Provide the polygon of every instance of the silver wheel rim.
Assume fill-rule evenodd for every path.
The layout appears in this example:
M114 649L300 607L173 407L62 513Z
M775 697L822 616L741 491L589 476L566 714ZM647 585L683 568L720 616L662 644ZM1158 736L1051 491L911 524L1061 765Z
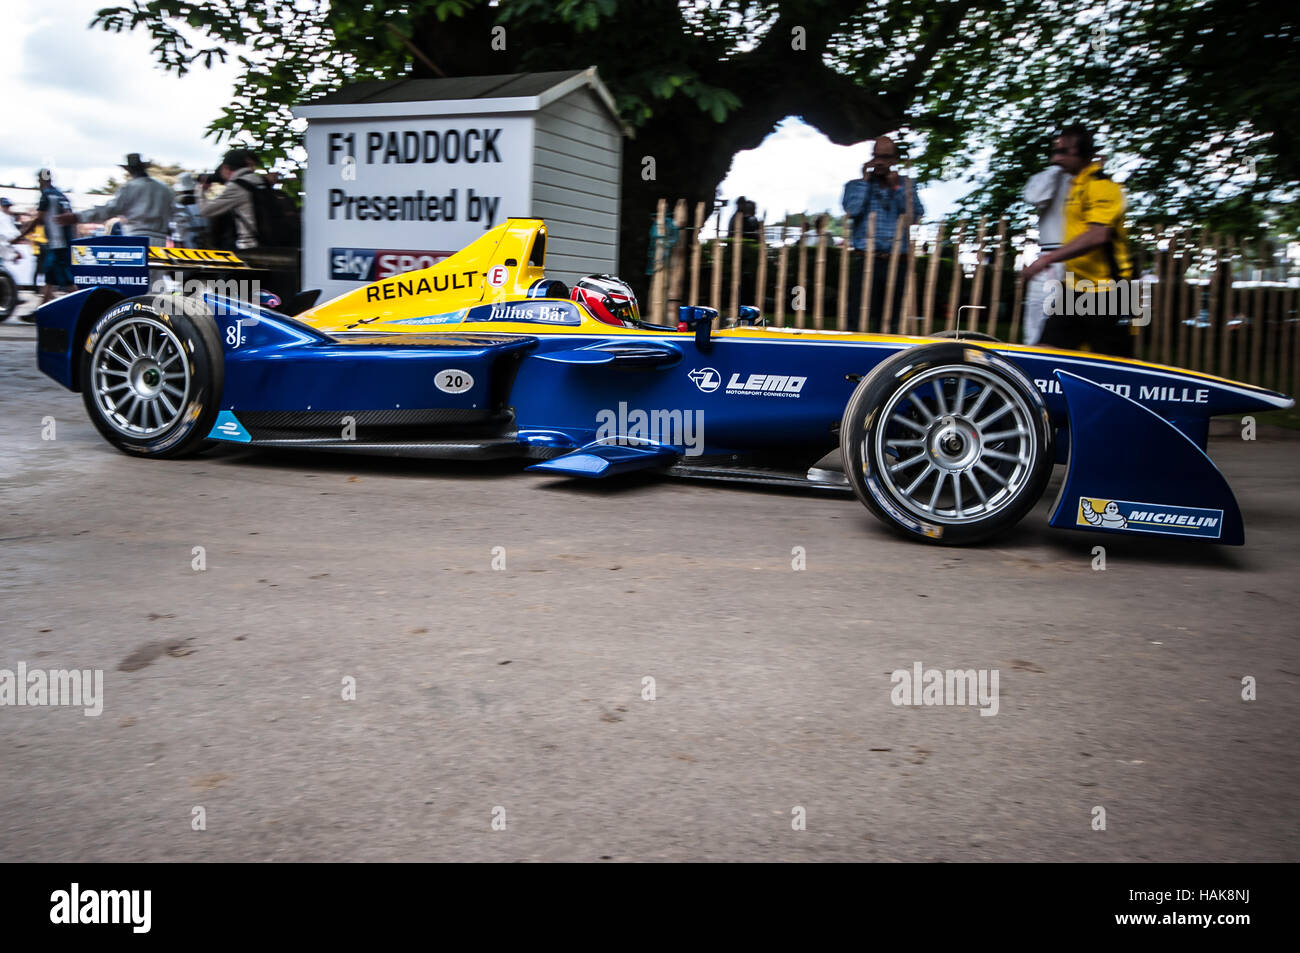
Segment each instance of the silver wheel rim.
M875 459L882 462L876 475L895 500L920 519L951 525L984 520L1012 504L1031 477L1038 447L1032 408L1001 377L986 369L970 365L951 365L931 369L912 379L890 397L870 438L875 441Z
M133 438L148 438L165 432L179 420L187 404L190 388L190 366L183 346L171 328L149 317L134 317L113 326L98 342L92 355L92 371L94 396L102 417L118 432Z

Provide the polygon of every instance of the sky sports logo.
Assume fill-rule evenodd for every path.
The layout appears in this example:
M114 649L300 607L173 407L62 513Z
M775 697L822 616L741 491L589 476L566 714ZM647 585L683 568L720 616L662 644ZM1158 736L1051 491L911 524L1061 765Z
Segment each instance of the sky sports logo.
M348 248L331 248L329 252L330 280L369 282L432 266L452 255L452 251L407 250Z

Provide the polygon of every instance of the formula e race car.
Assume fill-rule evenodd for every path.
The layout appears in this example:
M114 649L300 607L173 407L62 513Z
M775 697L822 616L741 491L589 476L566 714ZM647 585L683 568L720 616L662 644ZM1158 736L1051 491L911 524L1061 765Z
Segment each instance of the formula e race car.
M884 523L916 540L962 544L987 538L1021 520L1043 494L1055 462L1067 466L1050 525L1108 534L1150 534L1241 544L1244 526L1233 493L1205 452L1210 417L1293 407L1286 395L1208 375L1126 359L984 341L758 327L758 309L743 307L734 327L715 328L716 310L684 305L674 326L642 322L630 289L605 275L582 280L573 291L544 275L547 230L539 219L511 219L433 267L376 281L294 316L209 291L128 296L119 285L99 285L54 302L37 312L39 368L81 394L92 422L114 447L140 457L171 457L202 450L214 443L442 458L525 458L538 473L590 479L649 469L684 477L789 485L855 494ZM815 464L838 446L843 471Z

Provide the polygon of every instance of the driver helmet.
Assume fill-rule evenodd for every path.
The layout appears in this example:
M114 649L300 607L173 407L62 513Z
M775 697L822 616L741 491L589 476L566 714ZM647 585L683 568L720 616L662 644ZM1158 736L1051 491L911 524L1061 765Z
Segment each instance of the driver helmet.
M625 282L614 276L601 274L583 277L576 282L572 290L571 298L585 307L592 316L605 323L618 326L634 327L640 318L638 303L632 288Z

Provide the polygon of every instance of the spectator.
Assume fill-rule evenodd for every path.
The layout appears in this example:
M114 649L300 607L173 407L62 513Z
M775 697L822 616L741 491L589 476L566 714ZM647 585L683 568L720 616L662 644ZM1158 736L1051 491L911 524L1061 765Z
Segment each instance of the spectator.
M20 301L17 283L8 272L10 264L18 260L20 256L10 243L18 238L20 231L12 211L12 202L6 197L0 197L0 321L6 320Z
M178 177L174 187L176 195L176 207L171 226L171 234L174 242L178 247L197 248L205 247L202 239L207 227L206 220L198 213L195 176L183 171Z
M10 250L10 243L18 238L20 229L17 223L17 216L12 212L13 205L12 201L6 197L0 197L0 247L7 256Z
M1065 202L1070 188L1071 176L1054 163L1030 178L1023 191L1023 199L1035 209L1038 215L1038 241L1041 251L1048 252L1058 249L1063 242ZM1046 317L1046 309L1050 292L1050 280L1061 281L1064 277L1064 267L1058 262L1027 283L1025 291L1024 314L1024 343L1031 345L1038 343Z
M147 165L138 153L131 153L122 167L128 172L129 179L107 203L77 214L60 216L61 224L74 224L78 222L106 222L117 217L122 220L122 234L146 238L151 246L164 246L167 241L175 205L172 192L164 183L147 175Z
M51 300L57 286L67 293L75 289L70 267L70 243L76 236L75 227L68 223L77 219L66 196L53 185L50 169L39 169L37 175L41 194L36 213L20 231L19 240L39 226L43 226L45 241L37 269L44 274L43 305ZM35 320L31 315L24 315L22 320Z
M878 322L882 333L891 333L900 325L910 242L910 226L925 215L914 181L894 171L899 155L893 140L882 136L874 141L871 159L862 166L862 178L845 183L841 204L852 219L852 250L849 276L848 329L858 330L866 255L874 255L874 261L869 318ZM893 257L895 233L901 218L903 246L899 247L889 326L885 326L883 319L889 280L889 266ZM866 235L869 216L875 212L874 240L871 248L866 248Z
M756 203L741 195L735 202L736 209L728 225L727 239L734 239L739 224L741 241L745 243L758 242L760 238L760 229L756 211ZM762 307L762 303L755 300L756 259L751 259L748 253L742 251L742 263L740 287L740 304L750 304Z
M1132 328L1129 313L1118 313L1115 304L1128 296L1114 293L1118 282L1130 280L1133 274L1124 224L1125 197L1122 188L1109 177L1097 160L1091 132L1083 126L1068 126L1055 141L1052 161L1072 177L1065 208L1064 243L1060 248L1042 254L1022 272L1022 280L1028 282L1056 262L1065 263L1065 284L1058 302L1071 295L1070 307L1058 308L1046 320L1039 343L1047 346L1076 349L1086 344L1096 352L1118 356L1132 356L1133 348Z
M227 185L214 199L207 198L207 191L214 177L201 176L198 183L198 211L210 224L214 247L234 251L254 249L260 245L253 191L266 183L253 169L256 159L245 149L233 149L226 152L214 178Z

